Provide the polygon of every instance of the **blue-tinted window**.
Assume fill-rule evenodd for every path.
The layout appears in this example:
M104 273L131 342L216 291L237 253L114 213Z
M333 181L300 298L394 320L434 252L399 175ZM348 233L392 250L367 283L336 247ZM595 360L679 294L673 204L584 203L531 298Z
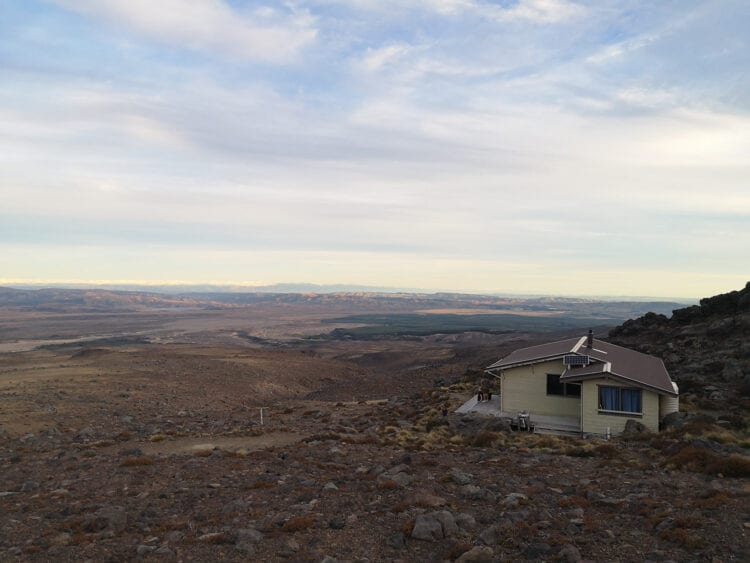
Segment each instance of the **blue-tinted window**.
M603 386L599 386L599 410L638 413L642 413L642 394L640 389Z

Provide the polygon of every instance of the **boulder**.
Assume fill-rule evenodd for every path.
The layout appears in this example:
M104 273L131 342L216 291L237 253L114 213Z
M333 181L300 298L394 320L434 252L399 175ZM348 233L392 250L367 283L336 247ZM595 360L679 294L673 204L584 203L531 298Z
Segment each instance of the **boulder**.
M412 538L427 541L438 541L444 538L453 536L457 534L459 529L452 514L448 511L443 510L422 514L417 516L411 535Z
M101 508L94 513L86 516L83 522L83 530L90 532L99 532L105 530L118 534L124 531L127 526L128 519L127 514L124 508L120 506L106 506Z
M418 515L411 533L412 538L425 541L438 541L444 538L441 524L437 519L429 515Z
M475 546L461 555L461 556L456 559L456 563L485 562L489 562L494 560L494 553L493 549L487 546Z
M622 434L624 437L635 436L647 432L648 430L646 426L640 422L634 419L628 419L626 422L625 427Z
M583 560L580 552L577 547L571 544L566 544L559 551L557 556L558 560L567 563L577 563Z

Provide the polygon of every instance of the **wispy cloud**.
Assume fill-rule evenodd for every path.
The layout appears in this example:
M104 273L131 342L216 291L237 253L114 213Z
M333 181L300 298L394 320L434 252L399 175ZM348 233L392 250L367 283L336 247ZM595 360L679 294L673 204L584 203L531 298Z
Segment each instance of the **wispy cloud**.
M470 16L505 22L520 21L543 24L562 22L582 16L586 11L582 5L568 0L519 0L502 5L488 0L416 0L412 2L404 2L400 0L318 0L324 3L340 4L356 9L383 12L410 12L414 11L431 12L448 17L463 17Z
M362 60L362 66L369 72L374 72L380 70L389 63L395 61L404 55L409 51L409 46L404 44L394 44L376 48L369 48Z
M585 12L583 7L575 3L564 0L522 0L508 8L491 8L487 5L476 5L490 16L502 21L507 20L525 20L540 23L554 23L568 20L582 16Z
M153 40L183 49L221 53L244 59L277 63L285 63L296 59L304 48L313 42L317 35L314 20L308 13L287 10L279 11L269 8L243 12L234 9L222 0L160 0L156 2L149 0L51 0L58 5L86 16L101 20L113 26L127 28Z

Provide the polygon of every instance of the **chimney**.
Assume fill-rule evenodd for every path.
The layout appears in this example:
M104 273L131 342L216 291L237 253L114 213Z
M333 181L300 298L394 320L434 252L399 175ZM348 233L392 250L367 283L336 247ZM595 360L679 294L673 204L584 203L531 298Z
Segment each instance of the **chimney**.
M589 329L587 337L586 346L586 347L591 348L593 347L593 330Z

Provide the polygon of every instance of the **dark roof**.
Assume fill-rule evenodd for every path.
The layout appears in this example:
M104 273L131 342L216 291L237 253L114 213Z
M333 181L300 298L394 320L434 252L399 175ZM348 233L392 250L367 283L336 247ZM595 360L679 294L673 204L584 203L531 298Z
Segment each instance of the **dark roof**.
M561 375L561 380L574 381L604 375L652 389L660 393L676 395L671 379L662 360L659 358L595 339L591 348L586 346L586 336L516 350L504 358L485 369L490 371L499 370L561 358L568 354L589 356L591 363L584 367L569 368Z
M527 363L537 363L542 360L557 358L571 352L573 349L581 340L579 337L535 346L515 350L512 353L491 365L487 369L489 370L520 365Z

